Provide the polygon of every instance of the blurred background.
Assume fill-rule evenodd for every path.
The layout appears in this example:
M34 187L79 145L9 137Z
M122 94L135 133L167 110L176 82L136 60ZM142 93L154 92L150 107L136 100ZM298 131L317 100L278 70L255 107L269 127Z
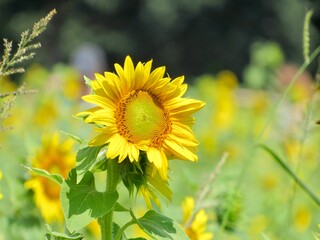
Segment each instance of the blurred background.
M52 1L33 0L0 0L0 39L5 38L18 43L21 32L31 28L33 24L54 8L58 13L49 24L47 30L39 37L42 47L37 50L35 58L23 65L26 69L26 73L0 78L0 93L13 92L21 82L26 83L27 89L36 89L38 93L18 96L4 125L11 129L0 134L0 240L29 240L42 239L47 230L44 223L49 223L56 231L63 231L62 214L48 218L45 211L59 206L59 189L49 188L43 178L34 176L20 165L34 166L44 168L51 160L50 153L60 152L62 146L69 145L66 156L54 157L61 164L79 149L79 144L67 144L70 139L69 135L61 134L60 130L76 135L84 139L91 139L95 134L94 130L71 116L87 108L81 98L88 90L83 81L83 75L93 78L94 72L114 71L113 63L123 64L125 56L130 55L134 62L153 60L153 68L164 65L172 78L185 74L189 87L186 96L206 101L206 107L196 115L195 134L200 143L198 152L199 160L197 164L190 162L170 161L170 186L174 193L173 202L163 208L165 214L182 224L183 214L183 203L186 196L195 197L201 188L208 184L208 178L225 152L229 155L215 183L211 187L211 194L204 203L207 219L207 231L211 232L219 239L237 240L250 239L295 240L312 239L313 233L319 232L320 214L319 208L266 152L255 148L258 139L273 149L316 195L320 197L320 155L319 149L320 135L319 125L314 123L320 119L320 97L313 84L318 62L314 60L304 73L299 77L275 112L274 107L304 60L302 46L303 23L307 10L314 9L310 29L310 53L319 45L320 9L320 0L283 0L279 1L257 0L59 0ZM100 238L97 223L83 230L89 240ZM54 170L63 175L71 166L58 166ZM47 191L42 192L31 186L32 181L44 186ZM142 211L146 207L139 201L136 207ZM226 223L222 224L226 212L230 213ZM141 233L133 229L133 237ZM269 128L264 128L271 117ZM125 191L124 200L129 201Z
M83 55L92 57L94 62L97 57L104 70L110 63L121 62L128 53L134 59L145 61L153 58L156 65L166 65L169 73L173 76L185 74L190 82L194 76L206 73L214 73L226 69L233 71L242 81L243 75L243 70L250 62L250 53L255 42L273 41L281 45L286 61L298 63L302 63L302 32L304 15L309 8L313 8L315 12L313 19L311 47L319 40L319 32L314 32L319 26L319 0L286 0L278 1L256 0L178 0L174 1L168 0L71 0L44 1L38 0L25 1L20 0L0 0L0 38L6 38L18 41L19 36L22 31L29 28L36 20L45 15L53 8L57 8L58 14L50 24L49 30L41 36L42 50L38 51L37 58L45 67L57 62L73 62L82 66L81 60Z

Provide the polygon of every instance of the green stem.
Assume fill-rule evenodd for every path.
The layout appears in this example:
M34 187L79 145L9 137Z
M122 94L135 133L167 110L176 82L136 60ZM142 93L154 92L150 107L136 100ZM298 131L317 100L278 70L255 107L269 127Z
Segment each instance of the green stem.
M257 139L257 142L259 142L262 138L266 130L267 129L274 118L275 115L280 105L288 95L292 88L295 83L314 59L319 55L320 51L320 46L318 46L310 56L309 61L304 62L300 68L297 71L290 82L288 86L283 93L280 98L277 102L272 110L271 114L270 114L268 119L260 133Z
M112 159L114 160L108 160L107 175L106 192L112 192L116 190L119 180L119 168L116 159ZM108 213L101 217L98 222L99 222L101 230L101 240L113 240L112 236L113 226L113 209L111 209Z
M303 181L301 181L287 165L269 148L266 146L262 144L261 144L257 146L260 147L267 151L285 171L289 174L291 178L293 178L298 185L305 191L316 204L320 207L320 199L305 185Z
M269 117L264 125L263 129L260 132L255 142L257 143L260 142L264 134L268 128L274 118L275 115L278 109L281 104L285 99L289 93L295 83L299 78L314 59L319 55L320 51L320 46L318 46L313 52L310 56L309 61L303 63L291 80L289 84L280 98L275 105L270 114ZM249 156L243 166L240 172L237 183L233 191L233 195L235 195L238 191L245 177L250 164L254 154L254 149L256 148L251 148L251 150L248 155ZM216 237L218 240L221 233L224 229L228 219L231 210L228 207L228 209L225 214L224 214L222 223L220 228L216 235Z
M135 224L135 220L133 218L132 220L125 224L119 231L115 237L115 239L113 240L121 240L121 238L125 230L126 229L130 226L134 224Z

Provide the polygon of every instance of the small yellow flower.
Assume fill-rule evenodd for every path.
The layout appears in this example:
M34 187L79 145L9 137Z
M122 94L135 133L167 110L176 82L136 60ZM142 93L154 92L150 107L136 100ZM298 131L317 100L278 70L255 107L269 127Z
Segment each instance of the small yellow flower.
M63 177L66 178L69 171L74 165L75 161L75 155L72 150L74 141L70 139L62 142L59 138L59 134L57 132L52 136L47 136L43 137L42 148L38 150L36 154L32 159L32 167L44 169L53 174L59 174ZM63 217L62 210L60 204L60 186L48 179L37 175L32 175L31 179L25 183L26 188L34 190L34 197L36 205L40 210L42 215L47 222L62 221Z
M195 203L193 198L191 197L186 197L183 203L183 222L185 231L191 240L212 240L213 238L213 234L209 232L206 232L208 217L204 209L200 209L193 217L194 207ZM192 221L190 222L189 223L191 217Z
M91 81L91 87L95 93L82 97L85 101L98 106L78 114L78 116L85 116L85 122L98 124L97 131L101 133L88 144L94 146L108 144L108 148L106 152L106 158L111 159L118 158L119 163L123 161L127 158L132 162L138 162L141 151L145 152L150 163L154 165L163 180L167 180L168 158L175 158L186 160L197 161L197 157L195 153L198 143L191 129L194 120L191 115L200 109L204 106L204 102L188 98L182 98L187 89L187 85L182 83L185 81L183 76L177 78L173 80L169 77L165 77L165 67L159 67L151 72L152 60L144 64L140 62L135 67L129 55L125 60L123 69L119 64L115 64L116 73L106 72L103 75L95 74L96 79Z
M3 176L2 171L0 171L0 180L2 180ZM0 200L3 199L3 195L0 191Z
M294 215L294 225L297 231L302 232L306 231L309 226L311 223L312 216L310 210L305 206L300 206L296 211Z

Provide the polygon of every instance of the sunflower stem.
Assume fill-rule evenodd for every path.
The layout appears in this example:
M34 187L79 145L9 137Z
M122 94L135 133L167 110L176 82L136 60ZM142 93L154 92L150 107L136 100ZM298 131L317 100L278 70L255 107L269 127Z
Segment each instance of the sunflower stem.
M119 168L116 159L112 159L114 160L108 160L107 174L106 191L107 192L117 191L116 190L117 186L119 182ZM101 240L113 240L113 233L112 235L113 229L113 209L111 209L108 213L103 216L98 220L101 230Z

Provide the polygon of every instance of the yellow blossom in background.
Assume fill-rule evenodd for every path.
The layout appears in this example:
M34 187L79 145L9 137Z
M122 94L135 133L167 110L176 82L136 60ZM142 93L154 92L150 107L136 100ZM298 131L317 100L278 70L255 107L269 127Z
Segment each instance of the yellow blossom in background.
M146 152L147 158L154 166L163 180L167 180L168 157L194 161L198 159L195 153L198 143L191 129L194 122L192 115L204 106L204 102L188 98L182 98L187 89L187 85L182 83L185 81L183 76L173 79L164 76L165 72L165 67L159 67L151 72L152 60L144 64L140 62L135 67L130 57L126 56L123 68L119 64L115 64L116 73L106 72L103 75L99 74L95 74L96 79L91 81L91 87L95 93L83 97L84 100L97 106L88 110L78 114L78 116L84 116L87 123L95 123L101 127L95 129L101 133L88 144L94 146L108 144L108 148L106 152L106 158L111 159L118 158L119 164L127 158L132 162L139 161L140 151Z
M8 78L8 77L3 76L1 77L0 78L0 87L1 85L0 93L10 93L16 90L17 89L17 85Z
M82 90L82 81L80 81L80 74L74 69L72 68L67 71L66 70L65 82L63 85L63 89L64 95L68 98L72 100L76 100L80 98Z
M219 129L227 129L234 120L235 113L237 108L237 102L235 94L235 90L238 86L237 82L238 82L237 78L232 72L228 71L221 71L217 76L217 82L215 98L215 108L213 118L213 124Z
M70 139L64 141L60 141L60 137L58 133L56 133L51 136L44 136L43 138L42 145L31 159L32 167L38 168L46 170L52 174L59 174L63 177L66 178L69 171L75 164L75 155L72 150L74 141ZM40 210L42 215L47 222L62 221L63 217L62 210L60 204L60 186L56 183L46 178L36 175L32 175L31 179L25 182L26 188L34 190L34 199L37 206Z
M101 234L100 227L100 226L97 220L90 222L87 227L90 232L94 237L99 238Z
M52 71L48 77L47 88L52 89L54 89L56 92L63 93L63 97L64 97L72 101L78 100L80 98L82 91L82 86L84 85L82 82L80 74L75 68L64 64L57 64L53 67Z
M213 238L213 234L209 232L206 232L207 228L207 225L208 217L204 209L200 209L193 217L194 211L194 204L195 206L194 198L190 197L186 197L184 201L182 206L183 208L183 220L184 230L191 240L212 240Z
M23 73L22 79L23 83L24 81L28 87L38 89L43 89L44 85L48 82L43 80L47 80L49 75L49 71L43 66L39 64L32 64L26 71L24 75Z
M299 232L303 232L306 231L311 223L312 216L310 210L305 206L300 206L296 211L294 214L294 225L295 229Z
M231 89L236 89L238 86L238 80L236 76L233 72L226 70L219 72L217 76L217 80L218 84L222 86L223 87Z
M280 181L279 179L279 175L273 172L267 172L261 176L261 187L268 190L273 189L278 186Z
M2 180L3 176L2 171L0 171L0 180ZM0 200L3 199L3 195L1 191L0 194ZM1 189L0 188L0 190L1 190Z
M266 216L261 214L261 215L254 216L250 222L249 229L250 234L255 237L258 236L260 236L262 232L265 232L270 222L270 219Z
M33 123L38 126L46 126L52 123L57 119L58 115L58 111L57 104L54 99L50 98L46 98L48 99L43 99L36 108L34 116L32 120Z

